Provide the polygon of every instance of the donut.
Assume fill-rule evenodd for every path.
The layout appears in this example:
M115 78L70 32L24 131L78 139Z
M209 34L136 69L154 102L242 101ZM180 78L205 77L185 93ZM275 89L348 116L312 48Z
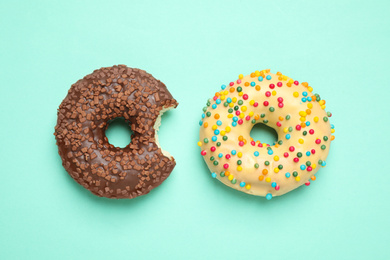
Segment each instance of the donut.
M161 115L169 109L175 108L178 104L164 84L145 71L128 67L124 65L100 68L73 84L59 107L57 122L54 133L58 147L58 151L65 169L74 180L97 196L111 198L132 198L149 193L152 189L158 186L169 176L176 164L174 158L168 153L162 150L159 146L157 132L161 122ZM130 144L123 148L115 147L108 142L105 132L110 122L116 118L124 118L131 126L132 134Z
M334 138L334 126L330 124L329 119L333 114L325 111L326 103L318 94L313 94L313 88L306 82L301 83L280 73L272 74L269 69L254 72L247 76L239 75L237 80L226 85L222 85L220 91L215 93L214 97L208 100L199 123L200 127L198 146L212 176L231 188L253 195L266 197L267 199L284 194L295 189L304 184L308 186L316 179L315 175L320 168L325 166L331 142ZM275 129L278 135L278 141L272 144L264 143L258 140L253 140L250 135L251 130L258 122Z

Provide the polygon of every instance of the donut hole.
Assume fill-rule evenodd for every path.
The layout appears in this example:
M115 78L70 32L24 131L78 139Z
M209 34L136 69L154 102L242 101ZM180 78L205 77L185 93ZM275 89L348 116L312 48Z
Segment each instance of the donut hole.
M262 123L259 123L255 125L254 126L251 130L250 135L253 139L255 141L260 141L261 143L265 143L270 145L274 145L278 140L278 136L277 132L273 128L266 125Z
M105 134L110 144L116 147L123 148L130 144L133 131L131 130L130 123L127 121L122 117L118 117L108 122L108 126L105 132Z

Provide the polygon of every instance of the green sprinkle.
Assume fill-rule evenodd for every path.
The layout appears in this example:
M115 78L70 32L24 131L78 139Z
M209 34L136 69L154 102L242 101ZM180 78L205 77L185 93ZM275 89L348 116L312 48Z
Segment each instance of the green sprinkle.
M212 156L210 158L211 161L214 161L215 158Z
M240 99L238 102L238 105L242 105L243 103L242 99L241 101Z
M216 167L218 165L218 161L214 161L213 163Z
M206 114L208 118L209 117L211 116L211 112L207 112Z
M217 147L221 146L221 142L218 142L216 143Z
M242 163L241 159L240 161L239 159L237 162L237 165L241 165Z
M290 115L287 115L286 118L286 120L289 120L291 118Z
M263 123L266 124L268 123L268 120L263 120Z
M225 141L229 138L226 136L227 135L223 136L222 140L223 138L223 141Z
M269 110L270 112L274 112L275 110L275 108L274 107L270 107Z
M252 124L255 124L256 122L255 118L254 120L253 118L251 121Z
M270 162L269 161L265 161L264 164L267 166L269 166Z
M229 113L233 113L233 109L231 107L228 111Z
M225 172L221 172L220 175L221 177L225 177Z
M259 164L257 163L256 162L254 166L256 169L259 168Z
M321 149L324 150L326 149L326 146L325 145L321 145Z
M327 135L326 137L325 135L323 138L324 141L327 141L328 139Z
M297 155L298 158L301 158L302 157L302 153L300 152L298 152Z
M265 116L264 112L263 114L260 115L262 119L263 118L265 117Z
M224 106L227 107L228 107L229 103L228 102L224 102Z
M290 126L288 129L289 132L292 132L293 130L292 126L291 128Z
M234 106L234 110L237 111L239 108L239 106Z
M305 137L307 135L307 131L303 131L302 135L303 134Z
M324 117L323 119L325 123L326 122L328 121L328 117Z
M208 143L209 142L208 138L204 138L204 143Z
M203 109L203 112L206 112L207 111L207 107L203 107L202 111Z
M320 165L322 165L323 161L321 160L319 160L318 163Z
M307 166L310 166L311 164L310 160L309 162L308 160L306 163Z
M237 92L241 92L242 91L242 87L238 86L240 87L237 87Z
M283 169L283 165L281 164L279 165L278 166L278 167L280 170Z
M298 172L294 171L293 174L294 177L297 177L298 176Z
M236 178L232 179L231 183L234 184L236 184L237 180L235 179Z

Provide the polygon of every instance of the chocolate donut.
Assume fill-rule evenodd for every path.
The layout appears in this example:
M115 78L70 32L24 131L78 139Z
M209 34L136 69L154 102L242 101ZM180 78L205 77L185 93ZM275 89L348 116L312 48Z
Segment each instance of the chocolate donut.
M174 158L159 147L157 132L161 122L161 115L168 109L175 108L178 104L164 84L143 70L131 68L123 65L98 69L72 85L67 95L59 107L57 123L54 134L56 139L63 166L73 179L97 196L112 198L132 198L149 193L154 188L158 186L169 176L176 164ZM133 133L131 137L131 143L124 148L115 147L109 143L105 133L110 121L119 117L124 118L131 126Z

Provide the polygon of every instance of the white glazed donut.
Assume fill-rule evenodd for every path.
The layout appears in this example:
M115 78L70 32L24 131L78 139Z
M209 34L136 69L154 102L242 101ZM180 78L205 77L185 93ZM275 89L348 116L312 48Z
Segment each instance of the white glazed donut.
M200 140L198 144L201 148L201 153L213 176L230 187L249 194L266 197L267 199L284 194L304 184L309 185L311 180L315 180L315 174L321 166L325 166L325 161L327 157L334 131L333 126L329 122L330 112L325 112L325 101L317 94L312 94L313 89L306 82L300 83L280 73L273 74L268 70L254 72L247 76L239 75L239 79L227 85L222 85L221 91L217 92L213 98L208 100L207 105L203 110L202 118L200 122ZM250 137L250 131L256 123L263 123L275 129L279 139L277 143L269 144L254 140Z

